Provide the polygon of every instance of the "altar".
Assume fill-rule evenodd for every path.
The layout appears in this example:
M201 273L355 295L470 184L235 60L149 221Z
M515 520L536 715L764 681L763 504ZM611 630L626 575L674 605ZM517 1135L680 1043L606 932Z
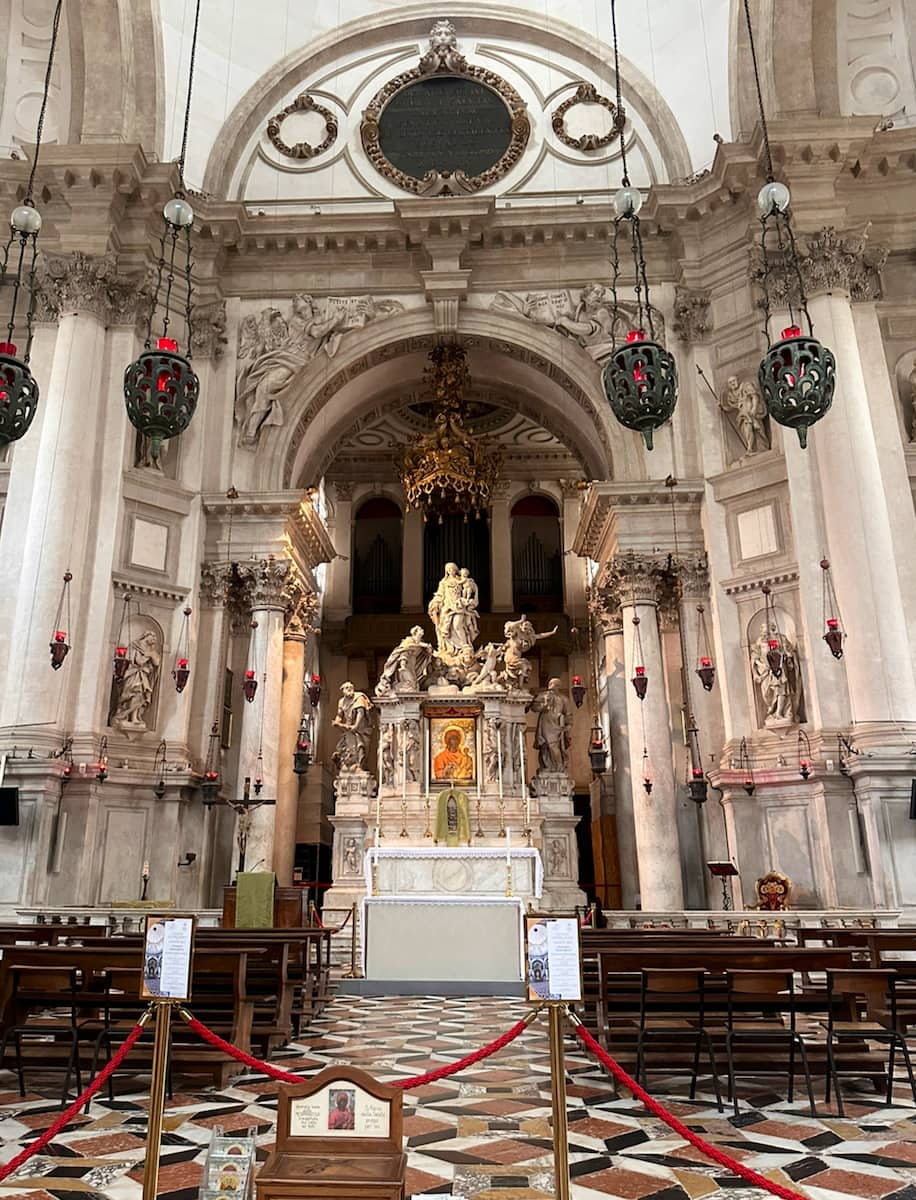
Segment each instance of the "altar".
M524 847L510 849L481 847L448 848L432 846L408 847L379 847L371 847L365 857L365 884L368 895L414 897L505 897L508 884L512 896L527 902L542 899L544 874L541 856L537 849Z

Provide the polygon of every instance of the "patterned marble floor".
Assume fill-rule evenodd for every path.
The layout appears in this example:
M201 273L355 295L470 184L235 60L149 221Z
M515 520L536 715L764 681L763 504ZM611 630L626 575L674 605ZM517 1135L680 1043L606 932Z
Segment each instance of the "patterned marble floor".
M465 1073L405 1095L405 1126L409 1157L407 1194L452 1196L478 1200L533 1200L553 1194L546 1019L532 1026L510 1047ZM708 1095L688 1102L683 1081L654 1077L653 1089L681 1119L754 1169L816 1200L848 1200L852 1197L916 1200L916 1110L906 1087L895 1088L894 1107L875 1105L873 1092L848 1097L846 1120L829 1115L819 1090L819 1119L809 1117L805 1103L789 1104L751 1085L742 1088L740 1117L719 1113ZM703 1158L629 1097L615 1098L603 1073L570 1044L567 1049L571 1173L575 1200L732 1200L762 1194ZM310 1070L332 1061L363 1066L382 1079L409 1078L480 1047L510 1026L523 1012L521 1003L496 999L341 999L336 999L302 1039L276 1059L286 1068ZM119 1075L116 1102L97 1102L39 1158L32 1159L0 1188L0 1200L110 1200L140 1200L144 1149L145 1079ZM167 1112L159 1192L176 1200L195 1199L210 1128L219 1123L229 1132L257 1128L260 1160L273 1144L277 1085L262 1075L248 1073L221 1090L176 1091ZM29 1081L39 1089L20 1100L11 1074L2 1074L0 1090L0 1159L7 1161L56 1118L58 1077Z

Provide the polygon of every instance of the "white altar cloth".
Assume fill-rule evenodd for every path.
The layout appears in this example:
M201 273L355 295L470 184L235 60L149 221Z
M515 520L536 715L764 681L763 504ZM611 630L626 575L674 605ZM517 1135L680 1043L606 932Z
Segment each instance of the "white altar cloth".
M514 897L492 898L450 898L434 897L367 897L362 900L363 972L368 980L479 982L519 982L523 977L523 900Z
M373 892L372 866L377 863L377 889L380 896L425 897L505 897L506 879L506 852L505 848L469 847L389 847L370 847L365 856L364 869L367 893ZM513 846L510 851L513 895L525 899L541 899L544 874L542 860L538 849Z

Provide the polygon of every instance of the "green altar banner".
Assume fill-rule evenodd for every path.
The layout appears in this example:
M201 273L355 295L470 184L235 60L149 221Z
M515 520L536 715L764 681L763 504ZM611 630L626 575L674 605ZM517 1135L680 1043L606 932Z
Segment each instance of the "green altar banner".
M236 883L236 909L235 928L271 928L274 922L274 902L275 876L273 872L238 872Z

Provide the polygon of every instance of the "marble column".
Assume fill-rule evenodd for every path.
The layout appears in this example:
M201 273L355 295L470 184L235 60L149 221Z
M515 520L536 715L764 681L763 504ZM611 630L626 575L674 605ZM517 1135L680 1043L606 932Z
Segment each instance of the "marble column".
M351 594L353 538L352 534L353 484L348 481L335 482L332 515L328 522L329 531L333 539L336 556L329 565L326 585L324 611L329 620L342 620L351 615Z
M300 778L293 770L293 755L303 708L303 689L308 628L297 613L293 613L286 625L283 637L283 666L279 734L279 754L277 796L274 833L273 868L280 886L291 886L295 854Z
M647 911L679 911L684 903L671 740L671 725L665 682L661 639L658 622L658 564L653 557L628 552L617 556L607 568L605 583L619 596L623 630L625 678L631 681L637 665L645 667L648 685L645 699L641 701L629 681L626 690L628 742L636 847L639 870L641 908ZM652 774L652 792L647 794L643 785L643 749L648 751ZM639 619L640 656L637 651L635 617Z
M808 452L816 457L833 578L842 619L850 633L843 650L854 720L858 723L912 721L916 708L916 691L905 611L895 563L899 548L895 546L880 453L867 402L866 368L860 352L852 306L846 295L833 293L814 297L808 304L817 338L836 355L836 394L830 413L811 432ZM786 436L788 465L804 453Z
M624 664L624 646L622 617L616 598L608 597L606 604L602 601L595 615L598 630L603 636L603 650L606 704L610 731L610 768L612 772L618 853L620 870L621 904L624 909L633 909L640 892L639 872L634 819L632 778L630 764L627 701L627 683Z
M490 518L491 594L491 612L513 612L513 591L511 525L508 486L501 483L495 488Z
M238 773L240 784L248 776L252 782L251 802L255 802L254 781L258 772L258 753L261 749L263 769L261 798L274 804L263 804L252 810L245 859L246 870L272 870L274 854L274 834L278 793L281 715L283 684L283 649L284 615L289 603L289 590L294 580L294 568L291 560L268 557L262 560L240 564L239 574L246 589L252 622L258 623L251 631L247 668L257 671L258 688L254 701L244 703L240 733Z

